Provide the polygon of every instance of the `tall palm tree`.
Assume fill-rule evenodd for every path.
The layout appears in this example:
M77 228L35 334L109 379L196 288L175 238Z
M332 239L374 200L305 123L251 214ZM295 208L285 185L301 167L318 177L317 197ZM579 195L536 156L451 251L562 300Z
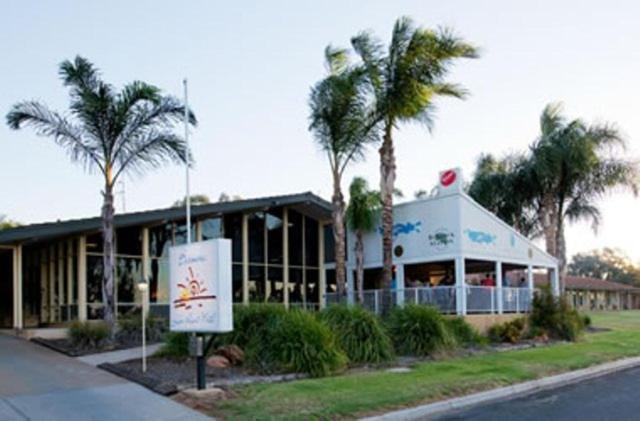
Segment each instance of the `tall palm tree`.
M415 27L409 18L403 17L396 21L388 49L385 53L380 42L369 33L361 33L352 39L352 45L362 61L375 101L375 117L381 124L383 142L379 150L380 160L380 188L382 199L383 269L383 283L386 290L390 290L392 278L392 257L393 195L396 172L393 131L402 122L420 122L431 128L434 120L434 99L439 96L464 97L466 92L459 86L445 81L455 59L478 57L476 48L453 34L450 30L442 29L437 31ZM388 293L383 295L383 309L390 309L391 297Z
M561 104L549 104L544 108L540 121L541 134L532 147L531 167L539 187L533 190L538 196L540 221L545 237L547 251L558 259L561 291L563 290L567 264L564 223L586 220L591 222L592 228L596 231L601 219L601 215L597 201L614 188L630 189L636 196L640 185L638 163L621 157L618 152L625 150L626 143L617 129L609 124L594 124L590 125L579 119L569 121L563 116Z
M363 158L367 144L378 140L370 118L371 114L364 89L366 81L364 72L360 69L355 68L349 64L347 50L330 47L325 48L325 58L328 75L312 87L309 101L310 111L310 128L319 147L326 153L330 166L333 184L332 207L333 230L335 247L336 280L339 297L343 297L345 293L346 273L346 258L345 203L341 185L344 172L350 163Z
M119 91L101 79L99 71L85 58L78 56L72 61L64 61L59 68L59 73L64 85L70 89L70 108L68 113L61 114L36 101L25 101L15 104L7 116L7 123L12 130L31 125L38 135L49 137L66 150L72 161L79 163L91 170L98 169L104 180L102 219L103 247L103 265L102 296L104 307L104 319L110 326L113 334L114 316L114 275L115 261L114 238L114 202L113 189L118 178L129 171L139 172L155 168L168 161L186 162L188 153L184 139L173 132L174 125L182 119L185 113L185 106L176 98L162 94L159 88L138 80L126 85ZM190 123L195 126L197 120L192 112L188 111Z
M364 246L363 237L366 232L372 232L375 228L377 214L380 208L380 195L378 191L370 190L367 182L364 178L356 177L352 181L349 190L350 198L346 213L347 223L349 227L355 234L356 240L355 244L356 270L356 282L358 293L358 301L362 304L364 301L363 281L364 275Z

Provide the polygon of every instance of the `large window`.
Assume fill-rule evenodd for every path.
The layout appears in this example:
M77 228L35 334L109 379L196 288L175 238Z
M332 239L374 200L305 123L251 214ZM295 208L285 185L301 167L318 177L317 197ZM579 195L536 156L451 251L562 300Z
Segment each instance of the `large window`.
M232 243L232 279L233 301L241 303L243 300L243 282L242 259L242 215L238 213L234 214L225 215L223 219L223 232L225 238L231 239Z
M289 303L295 307L314 307L318 305L320 299L319 276L318 222L292 209L288 209L289 258Z

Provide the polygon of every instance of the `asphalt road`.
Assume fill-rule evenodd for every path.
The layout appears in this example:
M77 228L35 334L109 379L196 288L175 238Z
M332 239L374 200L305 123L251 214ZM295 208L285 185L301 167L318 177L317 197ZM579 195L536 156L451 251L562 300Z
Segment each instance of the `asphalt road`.
M208 418L169 399L156 394L140 386L72 358L67 357L56 352L21 339L0 335L0 421L25 420L66 420L203 420Z
M554 390L547 391L509 401L495 403L479 406L463 411L446 415L436 419L449 421L460 420L498 420L502 421L511 420L576 420L580 421L603 420L640 420L640 368L634 368Z

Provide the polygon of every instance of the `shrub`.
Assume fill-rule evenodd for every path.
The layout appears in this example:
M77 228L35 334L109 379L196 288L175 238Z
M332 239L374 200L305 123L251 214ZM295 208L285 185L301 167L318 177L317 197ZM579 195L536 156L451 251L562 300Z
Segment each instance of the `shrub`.
M507 322L496 324L490 327L487 332L489 339L493 342L503 342L516 343L524 336L526 324L526 319L522 317Z
M74 346L82 348L99 348L102 346L109 336L109 326L104 322L75 321L70 325L69 332L69 338Z
M118 330L116 334L116 338L119 342L126 343L134 343L141 342L142 338L142 317L140 313L118 318ZM168 324L166 318L154 317L148 314L146 322L146 340L150 342L158 342L162 340L168 331Z
M165 335L165 341L161 348L154 354L157 356L176 358L189 357L189 334L184 332L170 332Z
M275 364L287 371L303 372L315 377L325 376L345 368L347 358L339 346L335 336L328 326L320 321L312 314L306 311L290 310L281 318L280 322L274 325L272 330L267 338L262 338L267 348L266 353Z
M466 347L481 344L484 340L484 339L475 328L465 321L466 320L462 317L445 318L446 327L457 344Z
M533 329L545 332L551 337L575 342L585 328L585 321L574 308L573 310L565 299L553 295L549 288L543 288L540 292L535 295L532 305L532 310L530 316L530 324Z
M585 327L589 327L592 326L592 321L589 315L584 315L583 318L583 324Z
M352 363L372 363L377 364L392 360L394 356L392 343L379 318L372 313L359 306L333 305L320 313L320 320L327 324L336 337L338 342Z
M403 355L427 356L436 351L450 347L454 344L453 339L447 330L443 316L434 308L426 306L416 305L405 305L407 306L394 308L389 315L388 324L388 328L397 353Z
M234 331L220 336L216 338L216 346L235 344L245 351L245 365L263 373L287 371L302 372L315 376L322 376L341 369L346 363L346 357L340 348L334 335L328 326L306 311L286 310L282 305L270 304L256 304L248 306L239 306L234 309Z

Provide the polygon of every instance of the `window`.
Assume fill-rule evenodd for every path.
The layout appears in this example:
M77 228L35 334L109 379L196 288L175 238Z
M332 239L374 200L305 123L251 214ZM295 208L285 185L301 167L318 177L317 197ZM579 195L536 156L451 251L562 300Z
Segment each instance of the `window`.
M249 262L252 264L256 263L265 264L265 215L262 211L248 215L249 252Z
M266 215L267 242L268 246L268 263L270 264L283 265L283 249L282 245L283 235L283 230L282 209L271 209Z
M242 263L242 214L231 214L229 215L225 215L224 220L224 237L232 240L232 262Z
M201 223L202 239L205 240L215 239L222 238L222 222L220 218L207 218L209 219L202 220Z

